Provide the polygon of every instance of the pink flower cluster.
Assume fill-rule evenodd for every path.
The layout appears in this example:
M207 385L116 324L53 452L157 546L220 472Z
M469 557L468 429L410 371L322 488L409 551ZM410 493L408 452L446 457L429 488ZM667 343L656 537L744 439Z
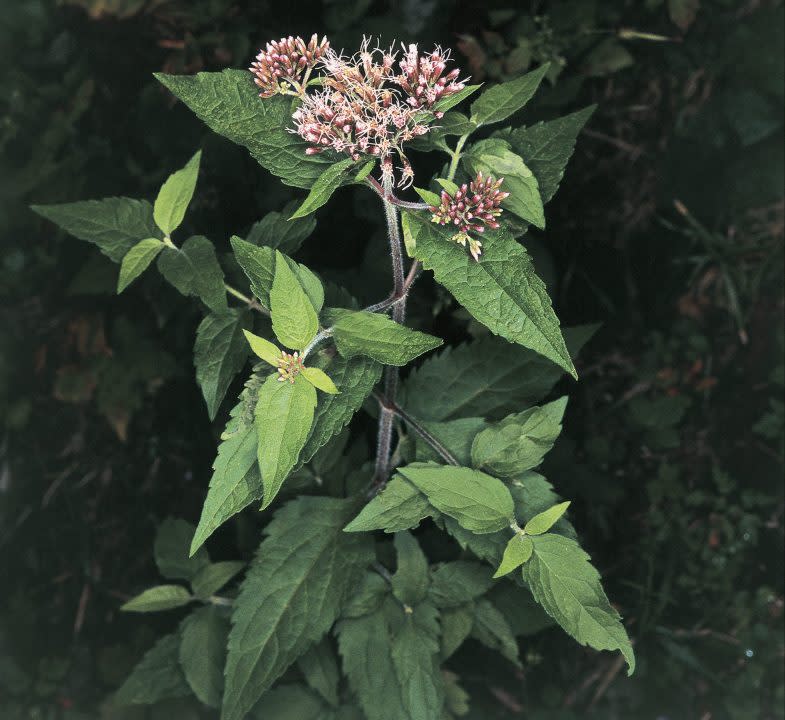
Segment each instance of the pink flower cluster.
M287 93L290 85L302 93L312 70L330 46L325 36L320 42L315 33L307 43L300 37L295 38L291 36L275 41L268 42L265 49L260 51L250 69L254 76L254 82L261 89L260 97L267 98L279 93Z
M496 180L491 176L484 178L481 171L469 185L463 183L453 196L442 190L440 206L430 206L432 222L442 225L456 225L459 231L451 239L466 247L467 242L471 253L476 261L481 253L482 243L478 240L469 236L470 232L482 234L486 227L496 229L500 226L496 218L502 213L501 202L509 196L508 192L500 190L504 178Z
M420 109L430 109L441 99L464 89L466 83L457 81L460 71L456 68L443 76L450 55L449 51L444 52L438 45L429 55L419 55L417 45L410 44L399 64L402 74L395 79L396 84L400 86L408 96L407 101L412 107ZM441 113L436 112L436 116L441 118Z

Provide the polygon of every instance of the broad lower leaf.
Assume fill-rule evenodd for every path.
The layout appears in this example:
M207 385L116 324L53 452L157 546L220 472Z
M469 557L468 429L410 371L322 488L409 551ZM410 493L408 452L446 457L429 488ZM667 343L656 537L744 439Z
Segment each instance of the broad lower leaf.
M390 533L417 527L421 520L432 515L433 510L425 495L400 475L395 475L386 485L382 492L373 498L353 520L344 528L346 532L360 532L380 529Z
M157 225L167 237L171 235L173 231L179 227L183 220L188 206L194 193L198 175L202 151L198 151L182 169L172 174L165 182L158 193L154 206L154 218Z
M301 375L316 388L330 395L338 394L339 391L331 379L321 369L314 367L306 367L301 370Z
M180 249L165 248L158 258L158 268L167 280L184 296L198 296L212 312L221 313L228 309L223 272L218 262L213 245L205 236L194 236L186 240Z
M428 561L417 541L409 532L403 531L395 534L394 540L397 562L396 571L391 579L391 586L393 594L400 602L407 606L413 606L423 600L427 593L429 584L429 572Z
M293 220L289 220L297 205L296 201L291 201L280 211L273 211L267 214L259 221L254 224L247 233L246 240L255 245L267 246L290 255L296 252L300 247L305 239L311 235L316 227L316 220L314 216L309 216Z
M160 232L154 223L152 207L148 201L119 197L113 197L104 199L52 205L33 205L32 209L38 214L56 224L68 233L82 240L95 244L101 252L112 260L119 263L132 247L144 238L160 237Z
M507 659L520 668L519 652L517 642L508 622L498 609L488 599L482 599L475 605L475 619L471 635L491 649L499 652Z
M438 608L452 608L462 606L484 595L493 585L490 569L486 566L476 562L460 560L441 564L432 571L429 597Z
M506 547L500 564L493 577L498 578L508 574L522 565L530 558L533 550L533 544L531 538L516 533L510 540Z
M567 401L566 396L548 404L511 415L479 433L475 438L472 445L472 463L475 467L483 469L501 477L512 477L539 465L547 452L552 448L562 429L562 419Z
M395 322L386 315L362 311L342 313L332 327L333 337L338 351L345 357L349 358L358 355L365 355L381 363L389 365L404 366L417 357L443 344L441 339L409 328Z
M424 268L433 270L436 280L450 291L457 300L479 321L496 334L533 350L550 359L575 377L577 376L544 284L536 274L531 259L525 249L502 228L484 241L484 251L479 261L473 260L460 245L450 240L449 230L418 221L415 255L423 264Z
M188 604L194 599L186 589L179 585L160 585L146 590L124 604L120 609L126 612L155 612L177 608Z
M338 616L342 603L360 576L360 571L373 559L372 545L367 537L343 533L342 528L352 512L352 502L325 497L303 497L288 503L278 511L265 529L266 538L262 543L235 602L225 675L226 679L222 718L226 720L241 720L280 675L315 642L323 636Z
M156 564L161 575L169 579L178 579L190 581L205 567L209 564L209 554L203 549L191 555L189 548L195 529L192 524L182 519L169 517L165 519L158 528L154 545L154 553Z
M249 312L242 310L230 309L219 314L211 313L204 318L198 327L194 349L194 362L196 370L196 379L202 391L210 419L214 419L229 387L235 376L245 365L247 358L247 343L243 334L245 328L250 325Z
M291 131L291 115L297 104L289 97L277 96L263 100L259 98L250 72L232 69L213 73L203 72L193 76L179 76L156 73L156 78L181 100L204 122L215 132L247 148L251 154L261 165L288 185L309 189L331 161L322 155L306 155L307 144Z
M549 68L550 64L546 63L539 68L520 77L494 86L484 91L471 105L471 120L478 125L483 125L502 121L525 106L535 93Z
M153 704L169 698L183 697L191 694L191 689L185 678L179 662L179 651L181 639L180 632L162 636L136 666L114 696L114 701L120 705Z
M268 506L276 496L285 479L296 464L310 432L317 400L315 387L303 378L297 376L294 383L280 382L277 374L267 379L260 389L255 414L255 422L258 440L257 454L263 489L263 508Z
M397 469L401 474L424 494L435 508L456 520L461 526L474 533L489 533L497 531L509 525L514 516L513 500L506 486L499 480L476 470L468 468L419 463Z
M553 506L531 518L525 525L524 530L527 535L540 535L546 532L563 516L571 502L567 501Z
M130 249L122 259L117 287L118 294L123 292L125 288L145 271L165 246L163 242L156 238L148 238L140 241Z
M335 653L329 639L325 637L296 661L308 685L320 695L331 705L335 707L339 704L338 687L340 678L337 660Z
M574 540L552 533L532 537L534 554L523 567L523 577L535 598L566 632L580 643L598 650L619 650L627 661L629 674L634 673L635 659L631 644L618 613L610 604L602 588L599 573L590 563L590 558Z
M210 707L220 707L224 684L223 671L226 655L226 646L229 630L229 619L215 606L207 606L197 610L184 620L181 630L182 636L179 649L179 658L186 680L199 700Z
M307 216L327 203L333 193L341 186L350 167L354 165L356 161L351 158L347 158L329 166L315 181L308 195L296 211L289 219L294 220Z
M207 599L222 588L239 573L244 569L245 563L241 561L223 561L216 563L211 563L203 568L191 581L191 585L195 596L199 599Z

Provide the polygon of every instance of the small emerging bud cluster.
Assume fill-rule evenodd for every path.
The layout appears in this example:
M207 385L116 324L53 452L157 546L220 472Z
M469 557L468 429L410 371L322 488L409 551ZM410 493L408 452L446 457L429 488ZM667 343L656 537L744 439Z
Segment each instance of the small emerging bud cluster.
M500 226L496 218L502 213L501 202L509 196L508 192L500 190L504 178L496 180L490 176L484 178L481 171L468 186L464 183L452 196L443 190L441 194L441 202L439 206L430 206L432 222L442 225L454 225L458 227L458 232L452 239L465 247L467 242L471 253L476 261L481 253L482 244L479 240L469 237L470 232L482 234L486 226L496 230Z
M279 375L278 381L283 382L287 380L293 384L298 373L304 369L302 358L297 351L293 355L282 351L282 355L277 364Z
M289 92L289 87L293 86L301 92L311 71L329 48L329 43L324 36L320 42L315 33L307 43L300 37L289 37L267 43L266 48L257 55L256 62L252 63L250 70L254 75L254 82L261 89L260 97L268 98L276 94Z
M457 68L444 75L443 74L450 55L449 50L445 52L438 46L428 55L419 55L417 45L410 43L399 65L403 73L394 80L408 96L407 101L413 108L429 110L441 99L464 89L465 83L457 80L460 72ZM435 112L437 119L444 113Z

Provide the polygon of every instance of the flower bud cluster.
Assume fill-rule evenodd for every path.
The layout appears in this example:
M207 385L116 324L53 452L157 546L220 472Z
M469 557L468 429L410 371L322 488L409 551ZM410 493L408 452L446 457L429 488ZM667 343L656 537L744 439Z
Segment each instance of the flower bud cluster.
M250 69L254 76L254 82L261 89L260 97L268 98L276 94L288 92L291 85L302 91L310 73L329 48L329 43L324 36L320 42L315 33L307 43L300 37L293 38L292 36L275 41L268 42L265 49L260 51Z
M299 353L289 354L282 350L282 354L277 364L279 374L278 381L283 382L287 380L293 384L297 375L304 369L303 360Z
M457 68L443 75L450 53L437 46L429 55L419 55L417 45L410 44L399 64L402 74L395 79L396 84L401 87L408 96L407 101L410 106L417 109L429 110L441 99L465 89L465 83L457 80L460 72ZM437 118L441 117L443 113L435 112Z

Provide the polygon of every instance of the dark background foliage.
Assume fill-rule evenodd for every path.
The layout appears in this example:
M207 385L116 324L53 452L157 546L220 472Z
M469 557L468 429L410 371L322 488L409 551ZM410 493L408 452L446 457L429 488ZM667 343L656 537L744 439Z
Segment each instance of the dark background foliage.
M564 434L547 460L547 475L562 495L573 499L574 520L634 638L640 669L628 681L617 658L583 650L555 629L524 638L522 673L474 645L457 657L476 718L783 718L783 8L780 2L716 0L527 2L424 0L304 0L286 3L258 0L13 0L0 6L0 575L0 715L4 718L199 717L191 705L118 712L101 705L171 616L143 620L116 612L122 601L157 578L150 554L156 525L168 514L196 520L206 487L216 438L193 377L191 358L197 310L151 273L121 297L114 296L117 266L34 216L26 206L117 194L152 198L162 180L202 145L204 169L188 224L225 249L228 238L296 195L261 170L242 150L213 135L153 80L152 73L245 67L264 40L325 31L336 46L354 47L363 33L451 46L458 64L484 83L507 79L550 59L550 82L524 118L527 123L598 103L548 215L548 230L527 240L564 324L602 323L580 358L581 382L561 386L571 397ZM367 195L359 190L342 192L319 216L319 228L300 253L303 260L373 301L387 262ZM439 331L450 342L466 338L466 323L433 284L421 283L412 306L413 319L435 313ZM212 548L217 559L247 556L257 543L256 519L246 513L219 533ZM430 172L426 155L415 166Z

